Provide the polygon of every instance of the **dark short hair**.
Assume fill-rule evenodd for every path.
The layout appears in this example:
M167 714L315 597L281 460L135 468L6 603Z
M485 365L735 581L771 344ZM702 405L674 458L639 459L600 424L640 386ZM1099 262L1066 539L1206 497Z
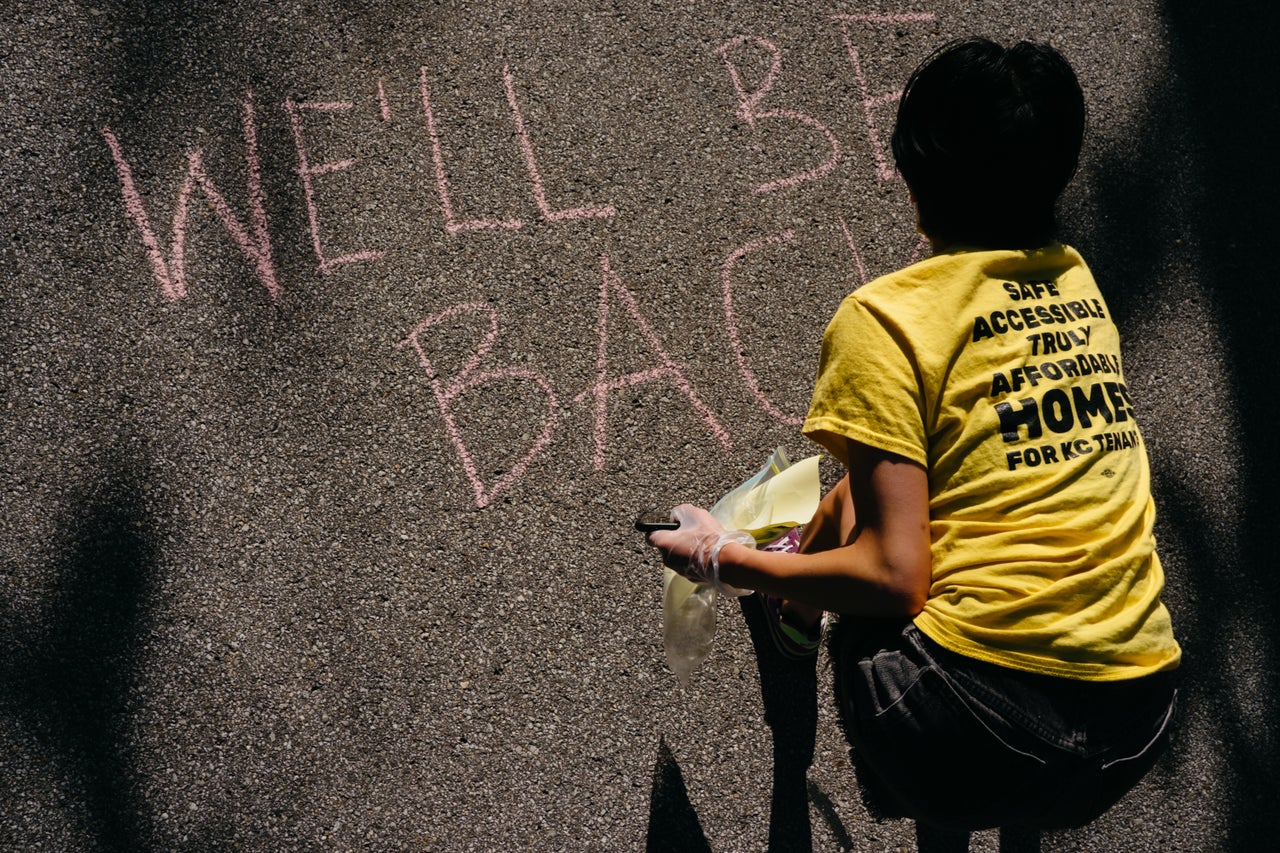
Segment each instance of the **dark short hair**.
M972 38L948 44L934 53L912 74L901 96L891 144L897 165L917 201L921 228L932 240L991 248L1033 248L1053 241L1055 231L1054 204L1077 168L1085 121L1084 96L1072 68L1058 51L1047 45L1023 41L1008 49L988 39Z

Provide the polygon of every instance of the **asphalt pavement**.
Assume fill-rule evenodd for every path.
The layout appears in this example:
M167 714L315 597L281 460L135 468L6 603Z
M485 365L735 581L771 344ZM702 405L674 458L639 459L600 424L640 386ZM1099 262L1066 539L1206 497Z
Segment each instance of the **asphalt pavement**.
M1089 258L1125 339L1125 371L1151 457L1169 605L1187 660L1172 750L1141 786L1092 826L1043 836L1045 851L1267 850L1277 819L1277 580L1268 538L1276 511L1274 307L1265 242L1276 226L1267 38L1275 16L1238 3L706 2L133 2L9 4L0 26L0 274L6 286L0 314L0 848L15 850L907 850L916 844L908 822L873 822L863 806L831 702L828 666L787 666L763 650L751 606L722 600L714 652L684 693L662 660L660 564L630 527L638 510L714 501L782 445L796 458L817 451L798 434L824 324L845 293L921 253L906 192L887 158L895 91L929 51L958 35L1049 40L1074 62L1087 95L1090 128L1081 170L1062 206L1063 235ZM974 836L973 850L997 849L992 831Z

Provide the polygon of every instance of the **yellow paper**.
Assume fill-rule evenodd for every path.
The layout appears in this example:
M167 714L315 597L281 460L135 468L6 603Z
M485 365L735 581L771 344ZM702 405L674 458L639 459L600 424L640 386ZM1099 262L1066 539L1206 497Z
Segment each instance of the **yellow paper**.
M748 531L760 542L769 542L788 529L808 522L816 511L821 497L819 466L820 456L814 455L785 469L742 493L729 509L728 520L720 519L726 528Z

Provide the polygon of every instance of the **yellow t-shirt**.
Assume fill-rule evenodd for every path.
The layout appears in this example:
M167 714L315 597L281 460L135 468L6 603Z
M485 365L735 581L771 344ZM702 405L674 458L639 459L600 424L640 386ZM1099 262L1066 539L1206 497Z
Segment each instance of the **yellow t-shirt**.
M904 456L926 467L929 479L932 580L928 601L914 622L924 634L957 653L1012 668L1061 677L1101 681L1131 678L1178 666L1181 654L1160 596L1164 580L1152 533L1154 514L1147 456L1122 375L1119 336L1092 275L1076 250L1057 244L1033 251L956 251L943 253L871 282L845 299L826 331L814 396L803 431L845 462L845 438Z

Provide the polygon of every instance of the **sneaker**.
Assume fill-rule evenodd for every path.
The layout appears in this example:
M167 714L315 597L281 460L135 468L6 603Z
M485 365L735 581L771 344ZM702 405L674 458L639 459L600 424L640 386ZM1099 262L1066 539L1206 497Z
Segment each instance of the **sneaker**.
M781 609L783 599L761 593L757 593L763 608L766 622L775 647L781 655L789 659L799 660L815 656L822 639L827 623L827 615L824 613L816 626L807 630L791 624Z

